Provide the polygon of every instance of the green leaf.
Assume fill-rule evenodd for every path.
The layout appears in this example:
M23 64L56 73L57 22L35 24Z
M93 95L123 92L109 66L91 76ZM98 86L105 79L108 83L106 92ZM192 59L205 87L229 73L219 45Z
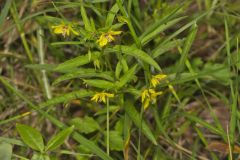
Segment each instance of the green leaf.
M85 78L84 83L86 84L97 88L106 89L111 89L115 87L115 84L112 82L104 80L96 79L92 79L86 80Z
M51 151L54 150L64 143L64 142L69 135L73 132L74 126L72 126L70 127L65 129L58 133L49 140L49 142L48 142L45 150L47 151Z
M187 17L179 17L181 18L177 18L170 21L165 24L163 24L159 26L154 30L150 33L145 36L141 39L141 44L144 45L145 45L150 41L157 36L159 36L160 33L172 26L180 21L185 18Z
M81 14L84 24L86 30L88 31L92 31L91 25L87 15L86 11L84 7L84 5L82 2L81 7Z
M31 159L32 160L50 160L49 156L47 155L45 155L40 153L37 153L33 154L33 155Z
M109 107L109 113L116 113L119 109L120 111L120 107L119 106L111 105ZM94 114L95 116L105 114L107 113L107 108L105 107L100 109Z
M132 103L128 100L127 100L124 106L124 108L129 117L131 118L135 125L139 128L141 127L142 129L143 134L154 144L157 145L157 142L152 132L145 121L143 120L141 120L140 115L135 108Z
M115 76L118 80L123 67L122 66L121 62L119 60L116 66L115 72Z
M182 52L180 61L177 67L177 73L181 72L183 69L185 63L187 59L187 57L191 47L196 35L197 31L197 27L196 22L192 27L188 36L184 44L183 52Z
M144 33L140 36L140 40L141 40L145 37L153 32L160 26L161 26L166 23L170 20L178 15L177 12L182 8L180 7L179 7L175 9L166 16L163 16L165 17L158 20L147 28L145 32L144 30Z
M5 19L8 14L8 12L11 6L12 0L9 0L5 1L5 4L3 8L1 6L2 10L1 8L0 22L0 28L1 28L3 23Z
M93 153L94 153L100 157L101 158L105 160L114 160L102 150L92 141L89 140L85 138L80 134L76 134L78 133L76 132L73 133L73 138L78 142L81 144L82 144Z
M46 26L50 24L53 25L58 25L62 23L64 21L60 18L51 16L43 15L45 16L40 16L36 17L36 21L42 26Z
M125 58L122 57L121 60L119 60L116 66L115 72L115 76L118 80L119 78L119 77L123 69L123 73L125 73L129 70L128 65L125 59Z
M167 53L165 52L169 51L174 48L182 44L184 40L185 39L179 39L171 41L170 41L162 44L162 43L157 46L153 51L152 53L152 57L155 58L163 54L163 53Z
M149 64L154 67L158 70L160 71L161 70L157 62L149 55L145 52L133 46L119 45L117 45L112 48L108 48L107 47L106 52L116 53L114 52L121 52L128 55L134 56L134 57L143 61Z
M50 45L54 46L58 46L61 45L59 46L64 45L76 45L83 44L83 42L81 41L60 41L58 42L54 42L50 43Z
M217 80L217 81L222 83L225 84L229 84L229 80L231 79L232 73L229 69L225 64L221 64L215 63L214 64L210 63L206 63L203 68L203 71L217 70L219 68L224 68L221 70L209 73L208 77L211 79Z
M88 54L81 56L79 56L75 58L71 59L60 64L55 68L55 71L65 70L73 68L84 65L89 63L95 58L99 56L101 54L98 52L93 52L91 56L91 59L89 59L89 55Z
M121 58L120 62L121 62L123 68L123 72L126 73L129 69L127 62L125 58Z
M65 102L65 103L75 99L87 97L91 96L95 93L94 92L83 90L79 90L81 91L74 91L69 93L63 94L59 96L53 98L47 101L40 104L39 105L41 108L49 106L54 105Z
M1 141L11 144L21 146L26 146L22 141L17 139L4 137L0 137L0 143Z
M79 132L88 134L89 133L96 131L96 130L100 129L100 127L98 123L91 117L86 116L83 118L75 118L70 121L70 124L76 126L76 128Z
M184 117L185 117L191 121L192 121L199 124L203 126L212 132L222 136L222 137L226 137L226 134L222 132L222 131L215 127L211 124L210 124L207 122L201 119L195 115L190 114L186 112L181 112L180 115Z
M12 154L12 145L8 143L2 142L0 144L0 159L3 160L11 160Z
M93 31L96 31L95 23L93 18L91 16L90 21L91 27Z
M77 78L94 78L92 77L102 78L110 81L114 81L114 77L113 79L112 74L111 72L98 72L94 69L84 68L82 68L77 71L71 72L63 75L57 78L53 83L53 85L57 84L63 81L72 79Z
M41 152L44 150L44 145L43 138L40 132L33 128L29 126L22 124L16 124L16 128L21 138L25 144L26 144L33 149Z
M191 21L185 25L183 26L173 33L168 37L167 38L167 39L162 42L163 44L170 41L170 40L175 38L178 35L187 29L192 26L198 21L209 13L209 11L205 12L201 14L200 14Z
M115 16L119 10L118 4L116 2L110 10L107 16L105 27L106 25L106 27L111 26L114 20Z
M123 138L119 132L117 131L110 131L109 133L110 143L111 141L110 145L110 149L113 150L118 151L122 151L124 146L123 139Z
M125 84L132 80L134 75L135 75L135 70L136 72L137 65L135 65L129 70L120 78L119 82L116 83L116 86L119 88L123 87Z

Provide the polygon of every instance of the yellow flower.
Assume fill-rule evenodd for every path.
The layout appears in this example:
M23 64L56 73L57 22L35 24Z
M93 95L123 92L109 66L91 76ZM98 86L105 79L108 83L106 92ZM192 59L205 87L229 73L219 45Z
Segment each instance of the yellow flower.
M167 75L163 74L157 74L159 75L152 76L151 83L151 85L155 88L160 82L161 81L167 77Z
M114 94L103 92L99 92L101 93L97 93L90 99L93 101L97 102L101 102L106 103L106 98L113 98L114 96Z
M103 46L107 45L107 43L109 43L115 40L114 36L117 35L118 35L122 33L122 31L109 31L109 32L101 34L101 35L97 41L97 43L98 43L100 47L105 47Z
M148 108L150 101L152 104L156 103L157 96L162 94L162 92L157 92L153 89L145 89L141 94L141 101L143 105L144 109L144 110Z
M52 26L50 27L52 28L54 33L57 34L62 34L64 38L67 34L68 37L70 35L70 31L71 32L76 35L79 35L79 33L73 29L71 24L58 24L60 25Z

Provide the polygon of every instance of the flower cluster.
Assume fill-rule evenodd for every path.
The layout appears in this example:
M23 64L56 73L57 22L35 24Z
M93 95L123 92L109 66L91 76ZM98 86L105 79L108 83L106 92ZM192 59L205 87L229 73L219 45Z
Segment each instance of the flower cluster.
M62 34L63 37L65 38L65 37L70 35L70 33L73 33L75 35L79 35L79 33L73 29L73 25L69 23L69 24L62 23L62 24L57 25L50 27L52 28L54 33L57 34Z
M161 95L163 93L161 92L157 92L153 89L147 89L143 90L141 97L141 101L143 105L144 109L144 110L148 108L150 102L152 103L156 103L156 100L157 96Z
M106 103L106 98L113 98L114 96L114 94L103 92L98 92L100 93L96 93L91 99L93 101L97 102L101 102Z
M79 35L79 31L78 33L77 31L73 29L73 23L66 23L62 22L61 24L51 26L51 29L52 27L54 33L57 34L61 34L65 39L65 37L70 35L70 33L74 33L73 34L78 36ZM105 32L101 34L99 38L98 38L96 42L100 47L104 47L105 46L109 43L114 41L115 39L114 37L121 34L123 32L121 31L116 31L110 30L107 32Z
M143 105L145 111L145 109L147 109L151 101L152 104L156 103L157 97L158 96L162 94L161 90L160 92L155 91L155 89L149 88L151 89L146 89L142 91L141 96L141 101ZM156 88L157 85L168 76L164 74L157 74L159 75L152 76L152 77L150 81L152 87L155 88Z

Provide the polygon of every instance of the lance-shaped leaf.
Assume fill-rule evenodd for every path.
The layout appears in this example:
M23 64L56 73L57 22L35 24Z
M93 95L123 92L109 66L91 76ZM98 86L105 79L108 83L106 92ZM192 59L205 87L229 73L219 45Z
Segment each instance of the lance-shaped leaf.
M4 142L0 142L0 159L3 160L10 160L12 156L12 145L8 143Z
M90 86L97 87L95 88L107 89L111 89L115 87L115 84L112 82L104 80L96 79L90 79L88 80L84 80L84 83Z
M112 77L113 73L111 72L96 72L96 70L94 69L86 68L88 69L84 68L79 69L78 71L74 71L63 75L57 78L53 83L53 85L57 84L63 81L72 79L77 78L94 78L92 77L102 78L110 81L114 81L114 78Z
M25 144L26 144L33 149L41 152L44 150L44 145L43 138L40 132L33 128L29 126L22 124L18 124L17 123L16 128L21 138Z
M107 47L106 52L116 53L114 52L119 52L129 55L133 56L138 59L151 65L156 68L156 69L160 71L161 70L157 62L149 55L145 52L139 49L134 46L118 45L117 45L112 48L108 48Z
M116 83L117 87L119 88L123 87L126 83L133 79L134 74L135 76L135 70L136 72L137 65L134 65L131 69L126 72L120 79L119 82Z
M74 128L74 126L72 126L70 127L65 129L60 132L50 139L47 145L45 150L48 151L49 151L53 150L57 148L61 145L63 144L66 139L72 132Z
M84 65L90 63L93 59L97 58L100 54L99 52L93 52L92 54L91 52L91 57L90 59L88 54L79 56L75 58L68 60L58 65L54 70L57 71L65 70L73 68Z

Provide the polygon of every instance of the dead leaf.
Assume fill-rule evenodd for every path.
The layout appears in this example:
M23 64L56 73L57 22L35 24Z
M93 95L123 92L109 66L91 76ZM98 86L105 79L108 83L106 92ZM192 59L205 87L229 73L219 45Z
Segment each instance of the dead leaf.
M207 147L208 150L222 153L227 154L229 153L229 145L226 143L221 142L217 141L214 141L210 143ZM240 147L236 145L235 145L232 152L235 153L240 153Z

